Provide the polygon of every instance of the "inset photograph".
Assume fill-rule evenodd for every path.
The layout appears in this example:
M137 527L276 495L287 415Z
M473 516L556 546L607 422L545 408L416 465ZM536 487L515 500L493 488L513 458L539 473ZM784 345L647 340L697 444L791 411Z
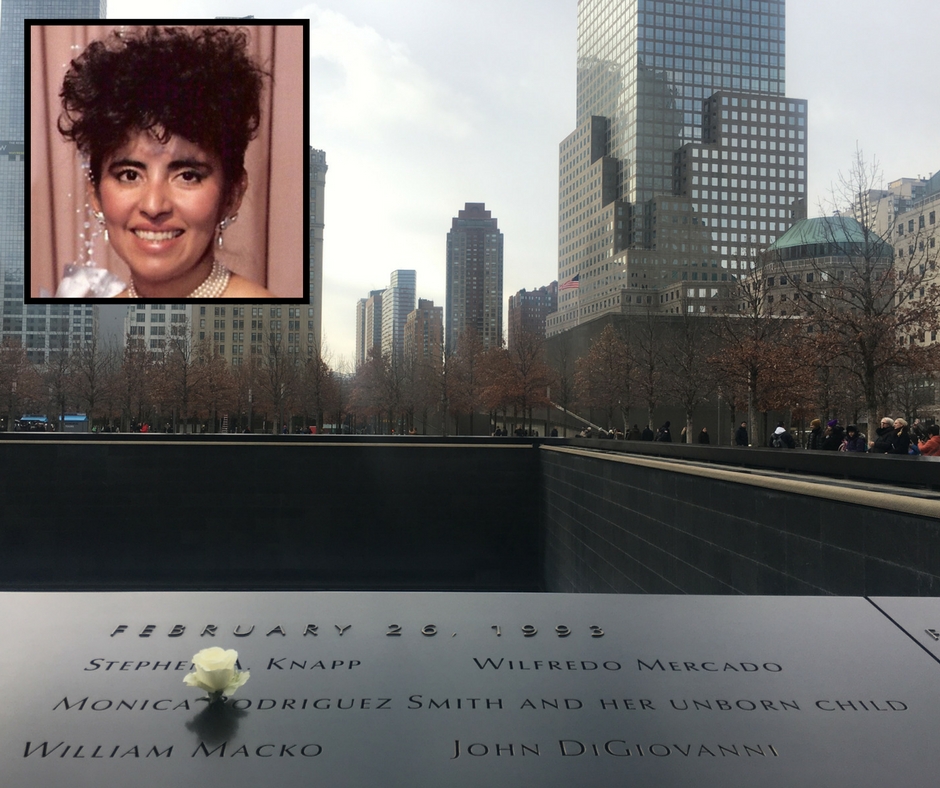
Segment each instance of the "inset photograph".
M309 245L307 201L307 20L199 25L181 22L156 25L48 23L27 21L30 68L27 158L29 176L27 302L127 299L162 302L226 300L301 303L309 298Z

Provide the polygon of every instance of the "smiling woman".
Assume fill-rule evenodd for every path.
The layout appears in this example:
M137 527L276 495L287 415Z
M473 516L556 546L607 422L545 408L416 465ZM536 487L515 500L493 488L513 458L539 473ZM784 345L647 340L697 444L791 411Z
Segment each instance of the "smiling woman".
M171 301L212 298L262 299L304 297L302 189L291 183L293 207L278 232L295 239L290 260L268 265L273 244L265 239L271 226L271 190L278 172L269 154L276 132L271 121L278 113L265 88L269 75L259 64L273 62L273 41L264 60L252 51L252 37L262 30L270 39L273 27L119 27L89 43L68 65L59 93L61 112L55 124L64 139L74 144L82 161L84 184L69 195L77 204L76 213L89 212L79 232L85 247L69 265L52 265L57 298L127 298ZM262 168L252 169L259 157L245 157L251 140L260 135L269 151L260 157ZM42 232L38 244L31 243L31 273L42 279ZM300 124L296 124L293 162L304 154ZM229 229L241 211L246 231L235 238ZM37 199L35 181L30 222L35 236ZM38 283L31 281L31 294L35 297ZM296 43L301 42L302 29L296 28ZM280 269L293 269L287 279Z

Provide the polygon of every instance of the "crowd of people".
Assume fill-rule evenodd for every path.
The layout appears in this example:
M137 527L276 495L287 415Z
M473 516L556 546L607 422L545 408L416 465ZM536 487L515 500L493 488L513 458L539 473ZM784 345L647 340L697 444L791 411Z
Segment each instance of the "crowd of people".
M852 424L842 427L837 419L828 420L824 428L821 419L813 419L806 443L806 450L839 451L858 453L940 456L940 424L925 425L918 418L912 426L904 419L884 416L871 439ZM770 447L775 448L796 448L796 442L781 421L770 439Z
M926 425L917 418L912 426L904 419L887 416L881 419L874 437L870 439L853 424L842 427L837 419L829 419L824 426L821 419L812 419L810 431L806 437L806 450L882 454L940 456L940 424ZM593 430L588 426L579 433L579 437L624 438L631 440L673 442L670 420L666 422L654 432L648 424L642 431L636 423L626 434L616 430ZM791 432L780 421L766 444L771 448L794 449L799 445ZM734 433L734 446L745 447L750 445L746 421L741 423ZM707 428L703 427L694 440L699 444L707 445L712 442ZM680 442L688 444L685 426L680 433Z

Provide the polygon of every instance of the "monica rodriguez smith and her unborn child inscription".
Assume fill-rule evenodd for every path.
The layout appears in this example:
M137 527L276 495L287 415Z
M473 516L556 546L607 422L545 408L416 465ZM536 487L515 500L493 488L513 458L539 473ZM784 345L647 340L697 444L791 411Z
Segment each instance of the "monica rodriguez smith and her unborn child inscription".
M940 666L937 655L940 603L932 599L649 596L331 592L287 593L9 593L0 594L3 648L0 654L0 770L4 787L121 785L278 786L622 786L750 786L927 784L936 778L934 734L940 724Z

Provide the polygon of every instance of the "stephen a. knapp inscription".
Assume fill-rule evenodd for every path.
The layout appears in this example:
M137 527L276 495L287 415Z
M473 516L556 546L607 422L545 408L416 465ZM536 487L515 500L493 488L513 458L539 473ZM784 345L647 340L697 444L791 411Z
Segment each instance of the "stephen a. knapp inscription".
M936 784L935 732L940 726L940 662L880 609L862 598L778 598L371 593L35 594L0 593L0 624L4 643L0 660L0 773L3 787L123 785L279 786L680 785L712 786L881 785ZM212 646L238 649L238 669L252 678L224 702L208 703L182 679L192 670L192 654Z

